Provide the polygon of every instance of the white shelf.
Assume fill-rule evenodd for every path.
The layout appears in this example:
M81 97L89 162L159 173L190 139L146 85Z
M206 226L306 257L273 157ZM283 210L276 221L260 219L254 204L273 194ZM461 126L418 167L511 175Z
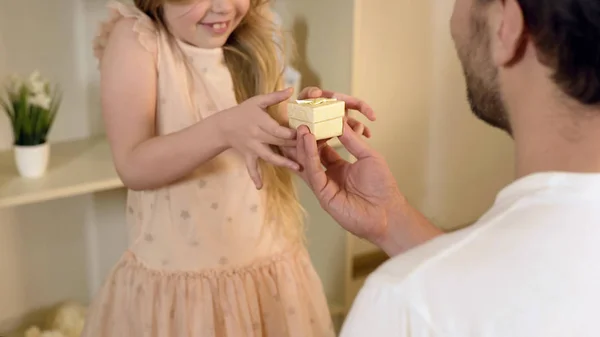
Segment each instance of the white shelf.
M18 175L14 162L12 150L0 152L0 208L16 206L91 193L124 187L114 168L109 146L105 138L87 139L51 144L51 157L48 171L43 177L36 179L23 178ZM342 147L337 139L331 140L330 145L337 147Z
M37 179L28 179L20 177L17 172L14 163L12 150L0 152L0 208L22 205L118 188L123 186L114 168L108 143L103 137L90 139L80 140L51 144L51 157L48 171L45 176Z

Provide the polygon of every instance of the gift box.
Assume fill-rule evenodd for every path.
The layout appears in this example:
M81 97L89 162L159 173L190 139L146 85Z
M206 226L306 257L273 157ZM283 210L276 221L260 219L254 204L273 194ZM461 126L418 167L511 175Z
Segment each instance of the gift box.
M297 128L302 125L306 125L317 140L332 138L342 135L343 127L343 118L345 115L345 102L337 100L333 98L318 98L314 99L298 100L288 103L288 112L289 124L291 128Z

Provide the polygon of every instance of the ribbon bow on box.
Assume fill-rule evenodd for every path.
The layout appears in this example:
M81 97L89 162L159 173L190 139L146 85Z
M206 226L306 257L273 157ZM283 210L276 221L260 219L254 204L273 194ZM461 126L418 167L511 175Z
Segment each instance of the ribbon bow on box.
M302 105L309 105L314 106L319 105L330 102L334 102L338 100L334 98L316 98L314 99L309 99L301 100L297 100L296 103Z

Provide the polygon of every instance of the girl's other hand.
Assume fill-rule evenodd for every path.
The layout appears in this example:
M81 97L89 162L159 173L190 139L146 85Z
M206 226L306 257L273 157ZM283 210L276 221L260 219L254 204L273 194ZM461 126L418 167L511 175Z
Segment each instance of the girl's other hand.
M317 87L305 87L298 95L298 99L305 99L325 97L328 98L334 98L341 101L344 101L346 105L346 110L354 110L359 112L366 117L369 121L376 121L376 116L374 110L365 102L357 98L347 95L331 91L321 89Z
M275 152L269 145L284 147L296 147L296 130L282 126L267 113L266 108L287 101L291 96L293 90L287 89L272 93L253 97L234 107L215 115L219 118L218 126L228 146L237 150L245 157L246 165L250 176L258 189L262 188L262 179L259 172L258 159L260 158L273 165L285 167L298 171L300 166L295 162Z

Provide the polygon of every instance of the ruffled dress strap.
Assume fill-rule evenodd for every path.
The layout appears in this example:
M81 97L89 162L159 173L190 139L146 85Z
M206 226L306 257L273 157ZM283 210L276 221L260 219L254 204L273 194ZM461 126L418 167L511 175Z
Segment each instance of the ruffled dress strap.
M157 58L158 52L158 38L159 36L157 27L153 20L148 15L131 5L127 5L118 1L112 0L107 6L110 13L109 19L101 23L98 33L93 42L93 48L95 57L101 62L104 51L111 33L117 23L122 19L136 19L132 30L137 34L139 43L149 52Z

